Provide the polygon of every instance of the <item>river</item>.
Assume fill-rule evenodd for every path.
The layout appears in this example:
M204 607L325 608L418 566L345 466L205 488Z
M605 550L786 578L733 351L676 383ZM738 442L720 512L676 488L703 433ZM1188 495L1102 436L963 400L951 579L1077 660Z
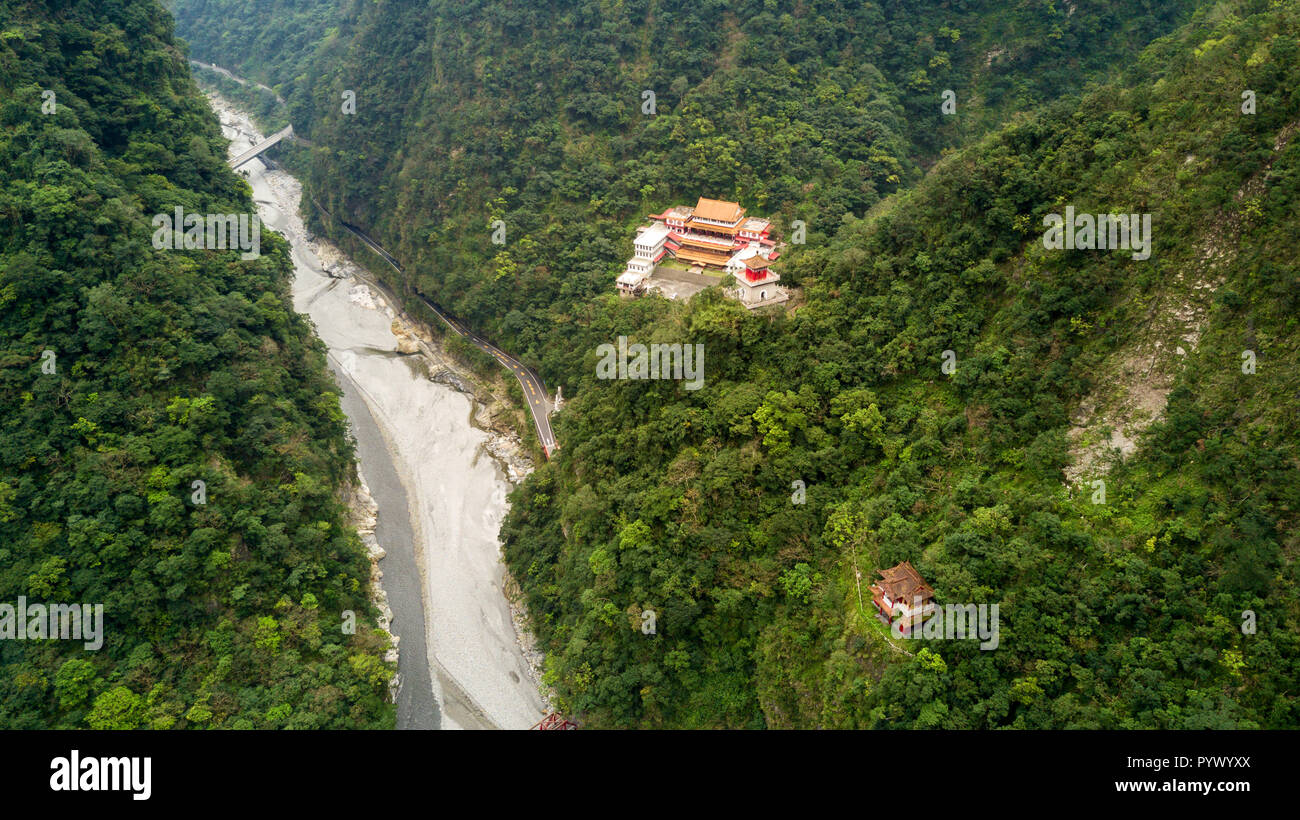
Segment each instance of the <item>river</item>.
M386 553L379 564L400 648L397 728L424 729L528 728L543 717L545 706L527 650L523 648L502 586L505 575L497 533L507 509L507 494L520 471L494 456L504 444L471 422L476 409L472 397L448 384L431 380L429 357L417 350L382 293L366 284L366 275L331 243L310 236L300 216L301 185L291 174L255 159L239 168L250 183L263 225L284 235L291 245L296 274L292 289L295 308L309 317L329 351L329 364L343 392L342 404L356 441L360 472L378 508L375 538ZM208 99L219 116L233 156L264 138L245 113L211 92Z

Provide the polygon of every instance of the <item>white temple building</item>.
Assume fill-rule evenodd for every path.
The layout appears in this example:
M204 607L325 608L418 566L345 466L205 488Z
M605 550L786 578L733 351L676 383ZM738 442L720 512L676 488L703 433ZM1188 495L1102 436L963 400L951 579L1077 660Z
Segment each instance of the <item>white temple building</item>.
M661 223L640 230L634 242L634 256L628 261L625 272L617 278L617 287L623 296L636 296L644 290L646 280L653 274L659 262L667 253L666 245L671 232L669 228Z

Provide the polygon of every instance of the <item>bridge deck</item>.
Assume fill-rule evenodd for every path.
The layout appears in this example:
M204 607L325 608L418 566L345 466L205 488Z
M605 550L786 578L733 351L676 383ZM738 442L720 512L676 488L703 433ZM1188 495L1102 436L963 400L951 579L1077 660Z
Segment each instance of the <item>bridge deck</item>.
M271 136L229 161L230 168L234 169L254 158L280 142L286 138L292 138L294 128L290 125Z

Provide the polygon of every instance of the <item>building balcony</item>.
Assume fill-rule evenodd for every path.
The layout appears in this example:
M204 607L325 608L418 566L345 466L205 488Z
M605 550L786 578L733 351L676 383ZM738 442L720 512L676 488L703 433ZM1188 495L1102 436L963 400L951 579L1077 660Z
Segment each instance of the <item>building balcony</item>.
M735 246L735 239L728 237L720 237L704 235L696 233L688 232L683 233L679 232L677 235L677 240L683 244L697 244L709 247L714 247L725 250L729 250Z
M731 258L730 252L724 250L694 246L684 246L674 253L677 256L692 255L708 259L713 263L725 269Z

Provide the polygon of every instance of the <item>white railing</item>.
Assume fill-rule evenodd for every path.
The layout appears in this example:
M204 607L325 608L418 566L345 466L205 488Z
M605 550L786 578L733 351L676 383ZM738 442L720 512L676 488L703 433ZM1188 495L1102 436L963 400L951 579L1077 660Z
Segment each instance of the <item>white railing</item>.
M708 244L713 244L725 249L729 249L734 246L735 241L731 239L726 239L691 233L679 233L680 238L683 240L700 242Z

